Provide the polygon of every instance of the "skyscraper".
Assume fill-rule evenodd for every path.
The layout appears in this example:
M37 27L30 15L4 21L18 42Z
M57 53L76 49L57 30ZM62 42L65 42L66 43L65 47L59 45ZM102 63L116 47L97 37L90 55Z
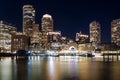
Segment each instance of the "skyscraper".
M101 36L100 27L100 23L96 21L94 21L90 23L90 42L99 43L101 43Z
M111 23L111 42L113 43L117 43L115 44L120 45L120 19L115 19L117 20L113 20Z
M53 20L51 15L47 14L43 15L43 16L41 21L43 22L41 23L42 29L42 40L41 41L44 49L47 49L48 45L48 32L53 32Z
M30 35L32 31L32 26L35 22L35 10L32 5L24 5L23 8L23 31L26 35L30 36Z
M42 31L45 32L53 32L53 20L51 15L47 14L45 14L44 16L43 14L42 21Z

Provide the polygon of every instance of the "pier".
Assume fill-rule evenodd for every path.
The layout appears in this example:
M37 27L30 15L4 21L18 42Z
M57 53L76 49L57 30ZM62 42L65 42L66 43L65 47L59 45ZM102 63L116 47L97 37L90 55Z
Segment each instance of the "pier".
M109 60L113 61L115 60L118 61L119 59L120 53L103 53L103 61L106 61L107 58L107 61L111 61Z

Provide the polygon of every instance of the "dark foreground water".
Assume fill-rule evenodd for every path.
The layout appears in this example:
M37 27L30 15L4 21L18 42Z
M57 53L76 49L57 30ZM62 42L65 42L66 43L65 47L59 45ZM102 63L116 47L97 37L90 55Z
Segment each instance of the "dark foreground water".
M95 58L77 57L73 57L75 56L69 57L42 57L36 56L38 57L32 56L34 57L30 57L27 59L18 59L18 60L14 58L9 57L5 58L0 58L0 80L120 80L120 61L102 61L102 58Z

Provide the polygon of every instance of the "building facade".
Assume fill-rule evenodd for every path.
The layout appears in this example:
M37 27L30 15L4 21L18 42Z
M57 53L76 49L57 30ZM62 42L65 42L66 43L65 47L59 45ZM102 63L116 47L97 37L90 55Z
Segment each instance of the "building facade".
M35 10L32 5L24 5L23 8L23 31L27 36L31 36L32 31L32 27L35 22Z
M32 30L33 28L32 35L30 38L30 46L29 46L31 51L34 53L39 53L41 50L42 52L41 43L42 34L39 30L39 24L33 24L33 26Z
M91 22L89 27L90 35L90 42L97 43L101 43L101 32L100 23L96 21L92 21L94 22Z
M12 25L9 23L2 21L0 21L0 52L6 53L10 53L11 51L11 35L16 33L16 29L17 30L14 25Z
M52 49L56 50L60 50L61 42L60 44L61 38L61 32L59 31L55 31L57 32L48 32L48 40L49 48Z
M48 32L48 41L49 43L60 42L61 40L61 32L57 31L55 32Z
M115 44L120 45L120 19L115 19L117 20L113 20L111 23L111 42L113 43L117 43Z
M16 32L17 30L15 26L10 23L8 23L4 21L1 20L0 23L0 33L6 33L11 34Z
M39 30L39 24L33 24L32 28L33 30L32 29L32 34L30 40L31 45L32 44L36 43L39 44L40 42L41 34Z
M28 50L28 37L24 34L26 33L22 33L18 32L17 33L12 35L12 39L11 43L12 43L11 47L11 51L14 52L20 50Z
M41 20L43 22L41 23L42 31L42 37L41 42L42 46L45 50L48 49L48 32L53 32L53 19L51 15L47 14L43 15L43 16Z
M83 34L80 32L78 33L76 33L76 37L75 41L79 44L82 44L90 42L89 41L89 36L85 34Z
M45 32L53 32L53 19L51 15L47 14L45 14L44 16L43 14L42 21L42 25L41 23L42 29L42 31Z

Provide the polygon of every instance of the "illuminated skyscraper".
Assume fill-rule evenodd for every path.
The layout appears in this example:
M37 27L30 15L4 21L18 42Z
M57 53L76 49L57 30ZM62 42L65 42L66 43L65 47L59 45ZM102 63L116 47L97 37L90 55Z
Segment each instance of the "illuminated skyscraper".
M23 8L23 32L29 36L30 36L30 35L32 31L32 26L35 22L35 11L32 5L24 5Z
M44 16L43 14L42 21L42 31L45 32L53 32L53 20L51 15L47 14L45 14Z
M41 41L44 48L45 49L47 49L48 45L48 32L53 32L53 20L51 15L47 14L43 15L43 16L41 21L43 22L41 23L42 29L42 40Z
M96 21L94 21L90 23L90 42L99 43L101 43L101 36L100 27L100 23Z
M117 43L115 44L120 45L120 19L115 19L117 20L113 20L111 23L111 42L113 43Z

